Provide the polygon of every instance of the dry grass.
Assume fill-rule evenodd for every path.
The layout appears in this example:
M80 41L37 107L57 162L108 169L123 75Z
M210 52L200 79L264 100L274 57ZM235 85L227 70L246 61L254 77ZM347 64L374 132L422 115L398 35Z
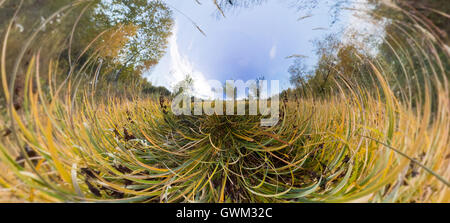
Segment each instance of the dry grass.
M2 84L6 99L7 111L2 113L1 122L10 125L11 133L1 137L0 146L0 201L15 202L62 202L66 201L113 202L450 202L450 129L448 72L445 68L449 61L445 46L425 34L416 49L423 57L422 63L404 62L403 66L411 70L420 70L426 81L409 84L419 86L419 99L408 98L406 88L401 88L403 94L393 94L391 77L411 74L393 74L378 60L360 59L370 66L374 87L370 90L361 86L338 85L341 93L324 99L310 98L290 99L282 104L282 118L278 125L269 128L259 126L259 116L174 116L168 109L168 100L161 104L159 98L136 97L132 100L114 97L99 101L90 88L74 95L75 83L71 80L57 87L42 89L39 72L39 53L32 61L26 74L24 93L25 97L23 109L19 112L13 107L10 79L15 73L7 76L4 64L7 47L7 34L2 49L1 68ZM50 67L48 76L58 75L58 70ZM51 81L47 86L56 86Z

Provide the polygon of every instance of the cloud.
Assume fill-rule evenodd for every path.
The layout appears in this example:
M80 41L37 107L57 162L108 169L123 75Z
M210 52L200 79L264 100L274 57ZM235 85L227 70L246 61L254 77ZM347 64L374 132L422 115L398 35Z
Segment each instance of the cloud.
M163 58L152 73L150 74L149 79L153 83L157 85L161 85L173 90L176 84L185 79L185 77L189 74L194 81L193 92L194 96L202 98L210 98L213 94L213 93L207 79L206 79L204 74L200 71L195 69L194 65L190 60L188 56L182 54L179 47L178 42L178 37L179 31L178 26L179 25L175 24L172 35L169 40L169 49L166 56Z
M270 51L269 55L271 59L274 59L276 56L277 50L277 46L275 45L273 45Z

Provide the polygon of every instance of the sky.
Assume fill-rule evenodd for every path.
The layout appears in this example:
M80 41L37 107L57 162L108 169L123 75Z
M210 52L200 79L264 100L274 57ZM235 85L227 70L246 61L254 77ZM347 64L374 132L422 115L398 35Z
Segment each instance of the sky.
M318 6L312 11L298 11L291 7L289 0L270 0L261 5L246 9L225 12L225 18L220 15L212 1L201 1L202 5L196 4L194 0L165 0L173 10L175 23L172 36L170 37L167 52L157 66L143 75L156 86L163 86L171 90L189 74L194 80L194 95L203 98L209 98L212 94L211 88L208 84L208 80L220 80L223 84L227 80L248 80L263 77L267 80L279 80L281 90L290 88L288 68L293 62L295 58L285 58L292 55L304 55L308 64L313 65L316 60L312 40L322 38L326 34L335 32L344 28L351 20L346 10L341 13L339 22L331 26L333 18L330 11L330 5L323 4ZM193 23L197 24L205 34L201 33Z

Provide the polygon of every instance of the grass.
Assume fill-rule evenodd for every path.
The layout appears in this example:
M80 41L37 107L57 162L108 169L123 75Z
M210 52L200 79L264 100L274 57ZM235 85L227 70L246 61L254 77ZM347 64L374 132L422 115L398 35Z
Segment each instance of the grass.
M0 201L13 202L278 202L450 202L450 136L448 73L442 64L448 64L448 55L444 47L429 38L417 48L423 57L423 63L404 62L403 66L422 71L427 81L420 83L420 99L414 100L410 97L400 97L393 92L390 70L385 68L379 60L360 59L369 64L375 87L370 91L358 85L339 85L340 93L321 99L314 97L297 98L289 97L281 104L281 121L274 127L260 127L260 116L176 116L171 113L169 101L157 97L111 97L100 101L95 95L95 89L84 89L77 92L77 81L70 79L61 85L54 84L52 76L60 74L54 63L49 64L48 83L43 83L39 72L40 61L38 52L28 67L24 90L25 99L23 107L19 112L14 108L11 82L5 68L5 53L7 49L7 34L3 43L1 63L2 88L6 97L6 109L0 118L6 130L0 141ZM444 59L437 53L444 52Z
M427 126L414 115L395 106L395 119L391 121L386 113L386 105L373 98L368 97L360 108L357 101L337 98L325 101L302 100L285 103L283 118L277 126L270 128L260 127L258 117L234 116L194 116L180 117L164 112L157 99L113 100L109 103L96 105L87 97L76 111L60 101L42 107L31 100L27 122L18 116L16 120L20 129L17 138L24 143L18 147L10 136L2 142L1 147L3 164L8 166L7 174L1 174L1 184L18 200L53 202L65 201L226 202L343 202L361 199L365 201L434 202L448 201L448 181L441 181L427 171L394 150L404 153L443 178L448 180L448 157L442 155L448 152L448 124L448 116L442 116L442 122ZM15 158L19 155L17 151L27 154L25 168L21 166ZM22 151L26 144L33 152ZM391 126L396 126L391 133Z

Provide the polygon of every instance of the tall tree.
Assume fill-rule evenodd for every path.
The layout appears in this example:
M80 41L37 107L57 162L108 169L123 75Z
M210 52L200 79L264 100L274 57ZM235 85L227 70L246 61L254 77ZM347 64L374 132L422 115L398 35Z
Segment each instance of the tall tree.
M102 0L97 7L97 12L95 19L104 27L112 29L120 27L123 25L128 26L132 25L136 28L135 35L130 35L129 40L121 50L118 59L125 68L131 64L136 68L142 70L147 69L156 64L163 55L167 46L168 42L167 38L171 35L171 30L173 25L172 12L163 1L158 0L152 1L130 0Z

